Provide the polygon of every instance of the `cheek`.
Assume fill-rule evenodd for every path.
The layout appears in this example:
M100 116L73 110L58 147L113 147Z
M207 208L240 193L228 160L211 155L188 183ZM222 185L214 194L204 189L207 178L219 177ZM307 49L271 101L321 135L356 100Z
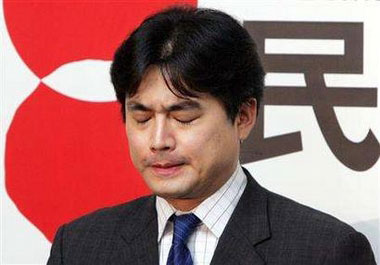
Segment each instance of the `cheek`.
M219 155L220 151L223 147L223 141L224 141L222 133L217 129L211 128L206 129L194 131L188 134L182 138L182 147L181 149L184 154L190 156L193 165L199 168L197 170L203 170L202 168L208 165L212 161L216 160Z
M142 156L143 158L143 153L146 148L146 140L141 132L140 133L132 129L130 130L126 129L127 134L128 144L130 154L133 164L137 167L139 167L139 162L141 158Z
M207 167L213 167L212 171L213 170L219 170L224 167L234 162L238 157L238 142L233 128L221 126L216 126L212 133L204 135L204 143L200 146L202 146L203 158L208 163Z

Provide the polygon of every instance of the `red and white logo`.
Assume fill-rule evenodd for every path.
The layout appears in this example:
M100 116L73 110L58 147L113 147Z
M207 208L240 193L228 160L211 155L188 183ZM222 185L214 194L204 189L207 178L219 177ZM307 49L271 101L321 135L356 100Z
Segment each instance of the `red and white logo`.
M148 15L178 1L105 1L53 1L23 2L4 0L4 13L7 27L13 43L24 62L41 81L32 94L19 106L7 134L5 159L6 185L7 192L22 214L27 218L51 241L59 225L98 208L123 202L150 193L131 162L128 151L128 145L118 105L115 100L109 79L108 68L114 52L123 39ZM188 0L180 2L195 5L196 1Z

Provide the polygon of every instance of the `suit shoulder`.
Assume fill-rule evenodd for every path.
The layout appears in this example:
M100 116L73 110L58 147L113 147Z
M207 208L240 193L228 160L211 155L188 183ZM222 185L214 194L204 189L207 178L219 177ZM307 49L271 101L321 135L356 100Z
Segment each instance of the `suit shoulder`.
M297 202L293 200L267 190L268 196L268 208L271 219L271 223L283 229L286 224L292 224L288 229L294 228L298 230L305 229L312 231L329 234L332 236L340 234L349 234L357 232L351 226L333 216L310 207Z
M145 227L143 222L149 222L155 216L154 205L154 196L145 197L126 203L111 207L103 208L83 216L61 226L57 233L53 244L50 264L60 264L63 256L65 260L65 264L105 264L104 260L96 262L94 260L104 256L109 251L121 248L122 241L122 237L128 233L140 232Z
M266 190L267 196L267 203L268 217L271 233L271 240L268 240L261 245L261 252L275 263L288 258L296 264L376 264L374 258L371 247L366 237L344 222L328 214L301 204L290 199ZM306 258L310 262L305 262Z
M122 220L124 221L131 218L140 212L141 208L148 207L154 204L154 196L145 196L132 201L109 207L102 208L89 213L75 219L69 223L65 224L66 230L77 229L82 227L86 227L96 225L109 225L115 224Z

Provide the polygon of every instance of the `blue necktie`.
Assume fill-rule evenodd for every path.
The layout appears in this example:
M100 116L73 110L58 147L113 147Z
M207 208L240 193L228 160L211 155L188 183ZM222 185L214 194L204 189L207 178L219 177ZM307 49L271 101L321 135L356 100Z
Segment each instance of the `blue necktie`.
M193 265L193 261L189 250L186 244L188 239L190 235L194 230L197 225L200 221L198 217L193 214L178 215L180 216L172 215L171 219L174 223L174 228L172 246L171 246L167 262L167 265Z

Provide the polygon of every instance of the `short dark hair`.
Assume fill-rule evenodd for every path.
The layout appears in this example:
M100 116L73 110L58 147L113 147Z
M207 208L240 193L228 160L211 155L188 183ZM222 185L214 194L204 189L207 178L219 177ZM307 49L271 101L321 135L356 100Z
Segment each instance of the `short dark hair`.
M169 90L179 97L196 97L200 93L208 93L220 100L225 108L227 116L233 123L242 104L247 103L254 97L259 107L263 91L265 74L258 55L255 44L247 31L232 17L220 11L210 9L185 6L176 6L162 11L151 16L144 20L140 26L132 32L116 51L111 68L111 78L118 100L121 104L122 117L125 122L125 98L134 96L148 66L155 65L159 67Z

